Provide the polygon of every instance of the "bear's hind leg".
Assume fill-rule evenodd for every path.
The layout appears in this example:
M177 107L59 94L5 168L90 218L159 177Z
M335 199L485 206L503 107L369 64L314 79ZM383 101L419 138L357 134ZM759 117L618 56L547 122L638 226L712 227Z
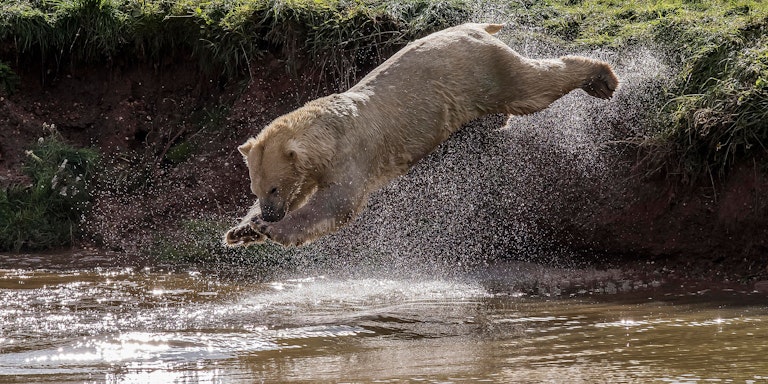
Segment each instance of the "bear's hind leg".
M498 86L495 90L495 99L499 101L498 109L492 107L490 112L498 112L516 115L525 115L540 111L548 107L552 103L573 90L581 88L591 96L606 99L610 98L619 85L619 81L609 64L601 61L579 56L566 56L559 59L545 59L539 60L523 58L511 51L501 59L508 72L498 75Z

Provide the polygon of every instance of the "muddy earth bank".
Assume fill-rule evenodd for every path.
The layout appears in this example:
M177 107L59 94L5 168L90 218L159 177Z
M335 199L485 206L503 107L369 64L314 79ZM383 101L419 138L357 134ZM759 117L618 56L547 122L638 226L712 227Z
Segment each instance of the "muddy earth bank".
M105 169L94 203L77 246L140 254L155 234L177 228L179 220L202 214L222 218L236 218L249 204L247 172L236 146L276 117L313 98L333 92L336 87L313 80L312 76L288 75L280 58L266 57L239 81L221 81L215 77L201 75L194 63L181 61L152 66L118 65L76 68L52 74L35 67L16 69L22 80L18 92L0 98L0 184L29 183L20 172L27 148L44 135L43 124L54 124L63 137L76 147L94 147L100 152ZM649 273L753 283L768 278L768 172L753 161L737 165L722 182L706 180L692 186L676 182L674 177L661 175L651 178L636 178L637 150L622 151L616 176L611 177L614 193L589 206L590 212L575 215L565 208L542 220L555 229L556 240L576 254L579 259L594 266L635 269ZM576 201L571 205L576 209L583 205Z

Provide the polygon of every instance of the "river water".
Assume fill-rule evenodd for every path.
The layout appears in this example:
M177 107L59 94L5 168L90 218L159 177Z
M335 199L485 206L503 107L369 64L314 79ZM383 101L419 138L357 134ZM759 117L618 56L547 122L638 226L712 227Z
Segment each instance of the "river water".
M705 283L629 278L617 272L546 268L520 263L497 264L457 275L397 278L372 275L336 277L314 273L265 280L204 270L134 266L111 267L109 257L0 256L0 382L219 383L288 382L552 382L589 383L600 382L755 383L768 381L768 296L740 287L715 287Z

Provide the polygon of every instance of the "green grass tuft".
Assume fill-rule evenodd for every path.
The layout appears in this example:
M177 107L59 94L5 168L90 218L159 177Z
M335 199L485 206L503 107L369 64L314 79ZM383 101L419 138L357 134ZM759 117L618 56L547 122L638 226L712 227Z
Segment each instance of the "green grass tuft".
M738 29L731 34L703 44L684 64L683 71L673 92L677 94L665 108L670 118L669 131L664 133L678 145L687 165L687 173L696 174L706 171L722 175L726 173L730 166L752 154L768 151L768 38L762 33L768 22L767 18Z

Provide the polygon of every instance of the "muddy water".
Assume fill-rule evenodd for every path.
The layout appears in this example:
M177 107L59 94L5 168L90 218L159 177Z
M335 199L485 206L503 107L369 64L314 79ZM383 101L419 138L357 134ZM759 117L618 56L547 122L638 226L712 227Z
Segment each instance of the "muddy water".
M729 288L705 288L705 284L625 279L619 275L583 271L545 270L534 266L508 264L449 278L425 276L405 279L372 276L338 277L314 274L264 281L195 270L166 270L155 267L107 267L108 259L96 259L75 267L63 262L54 269L42 269L40 265L57 265L44 257L13 260L0 254L0 382L225 383L280 382L587 382L768 382L768 296Z

